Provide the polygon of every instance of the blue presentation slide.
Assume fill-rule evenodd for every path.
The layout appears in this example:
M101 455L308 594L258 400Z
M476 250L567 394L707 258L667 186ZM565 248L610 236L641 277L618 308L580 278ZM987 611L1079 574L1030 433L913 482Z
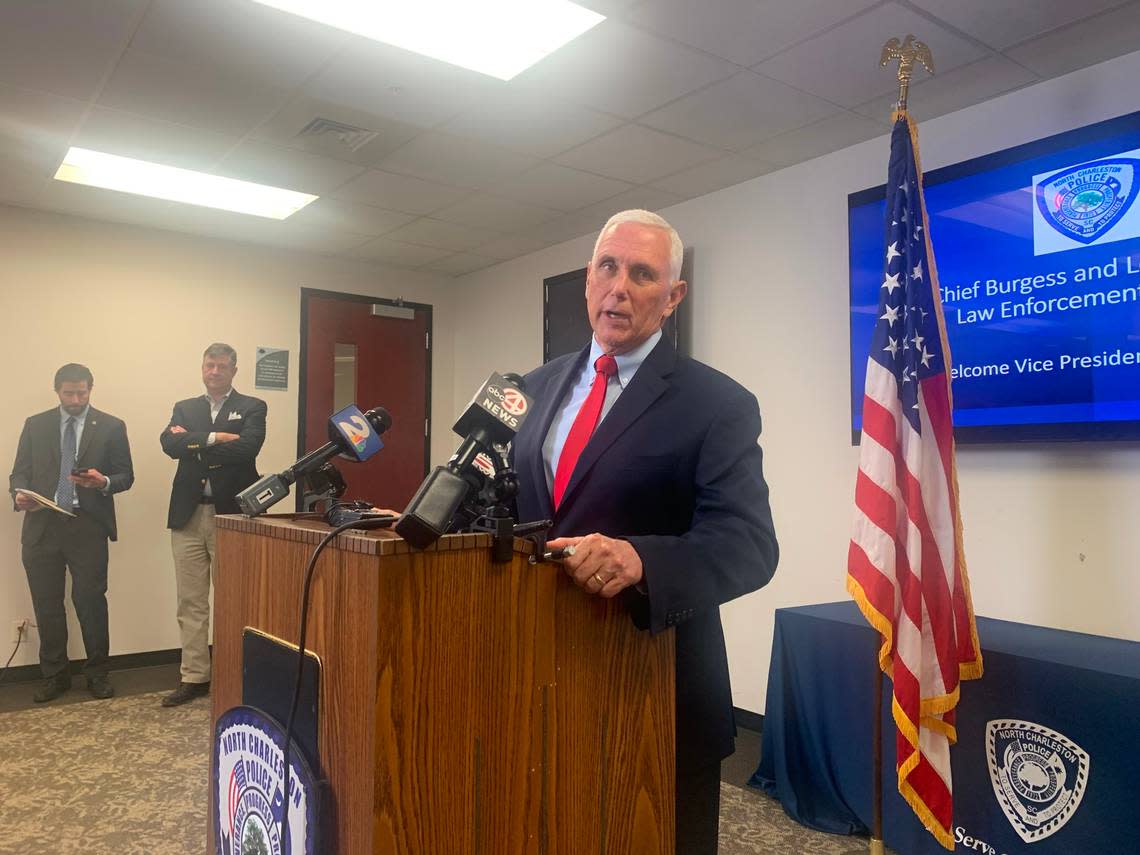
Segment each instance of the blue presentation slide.
M1140 189L1140 115L1134 115L937 171L927 177L925 199L953 365L954 420L956 427L1083 424L1140 420L1140 204L1133 204ZM884 202L854 203L850 215L852 398L855 430L859 428L865 366L883 278Z

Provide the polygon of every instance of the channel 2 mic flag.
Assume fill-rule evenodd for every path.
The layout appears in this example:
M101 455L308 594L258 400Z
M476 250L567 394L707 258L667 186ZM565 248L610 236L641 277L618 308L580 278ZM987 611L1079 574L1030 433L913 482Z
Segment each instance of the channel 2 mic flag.
M898 789L928 830L946 848L953 851L951 766L948 747L956 741L955 716L960 680L981 677L982 664L964 560L951 418L950 359L923 196L915 127L906 113L896 114L887 179L885 259L877 322L867 363L853 533L849 548L847 587L866 618L880 633L879 667L892 678Z
M329 422L329 440L336 443L338 434L343 440L346 450L344 456L357 461L364 461L379 451L384 446L378 433L373 429L361 411L354 405L350 405L332 415Z

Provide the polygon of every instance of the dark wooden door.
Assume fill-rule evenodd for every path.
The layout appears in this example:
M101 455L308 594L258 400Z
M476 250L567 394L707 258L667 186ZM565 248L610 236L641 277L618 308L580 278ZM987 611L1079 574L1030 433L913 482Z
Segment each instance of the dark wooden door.
M383 507L402 509L426 475L429 452L429 410L431 307L419 304L396 305L389 301L306 289L302 293L302 370L305 380L301 404L303 443L302 454L326 443L329 415L351 402L363 411L382 405L392 415L392 425L381 437L385 448L365 463L333 459L349 487L345 499L364 499Z

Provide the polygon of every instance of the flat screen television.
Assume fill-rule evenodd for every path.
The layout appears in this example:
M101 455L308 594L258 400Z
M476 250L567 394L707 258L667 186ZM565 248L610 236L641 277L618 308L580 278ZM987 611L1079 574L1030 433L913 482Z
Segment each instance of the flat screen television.
M1140 440L1140 204L1134 204L1140 189L1140 113L1134 113L929 172L925 177L925 197L952 359L955 437L961 442ZM852 439L859 441L865 369L884 273L885 185L849 195L850 314Z

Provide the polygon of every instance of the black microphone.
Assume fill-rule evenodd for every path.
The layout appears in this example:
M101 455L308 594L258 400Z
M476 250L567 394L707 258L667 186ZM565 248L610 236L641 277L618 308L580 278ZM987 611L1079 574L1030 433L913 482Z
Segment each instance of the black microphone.
M517 383L510 382L506 375L492 373L461 414L452 430L465 438L445 467L436 467L419 487L395 526L396 532L414 547L424 549L448 531L456 514L469 492L480 489L486 476L476 461L480 455L495 456L495 444L505 444L511 441L526 418L532 403Z
M237 495L236 500L243 514L252 517L260 514L288 495L290 486L300 477L318 469L334 456L341 455L361 463L384 447L379 437L392 425L392 418L385 408L378 407L363 413L353 404L330 416L328 427L329 442L302 457L280 474L265 476Z

